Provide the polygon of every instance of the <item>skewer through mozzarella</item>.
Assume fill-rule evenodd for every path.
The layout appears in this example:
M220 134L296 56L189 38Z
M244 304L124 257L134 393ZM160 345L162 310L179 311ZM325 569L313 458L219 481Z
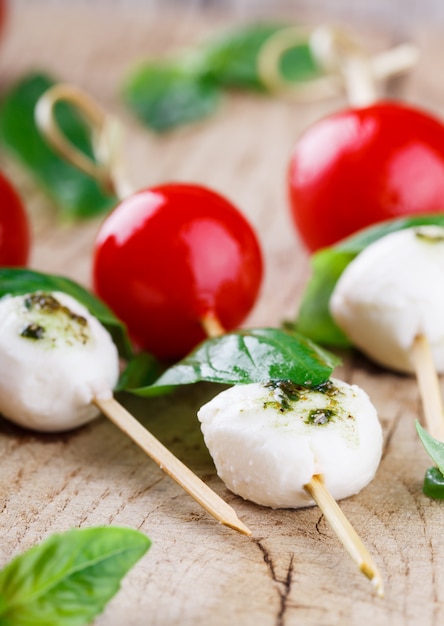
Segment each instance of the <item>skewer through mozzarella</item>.
M17 424L38 431L63 431L80 426L96 418L101 412L126 434L187 492L212 515L222 523L244 534L252 534L247 526L241 522L232 508L215 493L139 423L112 395L119 376L119 359L117 349L109 333L85 307L72 297L62 292L36 292L17 296L7 295L0 299L0 413Z
M391 233L368 246L348 265L340 277L330 300L330 311L335 321L357 348L380 365L399 371L413 373L415 369L411 352L416 337L425 336L430 345L437 372L444 372L444 271L444 228L437 226L421 226Z
M375 475L382 453L382 432L376 411L365 392L355 385L349 385L336 379L332 379L316 389L311 389L297 385L289 381L275 381L238 385L221 392L197 412L205 442L213 459L219 476L231 491L258 504L275 508L298 508L317 504L347 551L363 573L370 579L379 596L383 596L383 583L378 568L359 536L341 510L336 500L355 494L368 484Z
M18 296L7 295L0 299L0 412L8 419L27 428L39 431L63 431L77 427L90 421L99 415L100 411L92 402L94 398L110 398L119 374L119 362L117 349L108 332L86 308L71 296L61 292L46 293L37 292Z
M201 408L198 414L205 441L213 459L219 476L231 491L258 504L276 508L296 508L315 504L306 488L314 476L321 476L326 488L336 500L356 494L372 480L379 464L382 451L382 432L375 408L364 391L355 385L333 379L316 390L298 386L288 381L264 384L257 383L234 386L220 393Z

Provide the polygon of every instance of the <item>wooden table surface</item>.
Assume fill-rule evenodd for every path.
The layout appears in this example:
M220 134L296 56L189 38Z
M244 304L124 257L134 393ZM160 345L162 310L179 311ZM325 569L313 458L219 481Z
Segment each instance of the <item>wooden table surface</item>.
M422 412L415 379L389 373L352 354L334 374L365 388L379 411L385 437L383 458L374 481L359 494L340 503L374 557L385 580L385 598L376 598L369 583L356 569L318 509L273 510L248 503L230 493L217 476L202 438L196 416L197 408L219 390L209 384L181 390L172 398L141 400L124 398L126 404L156 436L234 507L241 519L254 531L251 539L218 524L105 418L68 434L41 435L23 431L0 419L0 491L0 564L54 532L80 526L111 524L136 527L152 538L153 547L123 581L122 589L95 623L99 626L330 626L352 624L394 625L442 625L444 618L444 506L422 495L423 472L430 464L415 434L414 421ZM126 128L125 157L130 175L136 187L174 180L201 182L225 194L248 216L262 240L267 271L260 299L245 325L278 325L283 319L295 316L301 291L309 272L308 258L290 221L285 190L285 171L290 151L301 130L319 117L344 105L342 98L304 105L241 93L227 97L221 110L209 120L159 138L136 122L120 100L119 88L126 71L143 56L171 53L233 23L230 16L186 12L181 16L139 8L129 11L105 3L86 9L86 4L66 3L64 9L52 2L16 2L11 13L8 33L0 51L0 90L4 90L27 71L40 68L84 88L108 110L119 116ZM33 268L59 272L89 285L92 243L100 220L69 226L59 224L55 210L20 169L2 154L1 164L21 188L34 228ZM444 46L431 28L413 34L422 52L419 64L402 85L401 96L440 114L444 113L444 83L438 62ZM364 33L376 46L390 43L389 33Z

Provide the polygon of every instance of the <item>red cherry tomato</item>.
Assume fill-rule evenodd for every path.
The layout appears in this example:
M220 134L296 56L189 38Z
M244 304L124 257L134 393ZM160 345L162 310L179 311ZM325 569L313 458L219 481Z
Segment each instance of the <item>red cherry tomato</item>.
M349 109L326 118L315 124L304 133L296 145L290 161L289 172L290 205L294 221L304 243L312 251L332 244L358 230L374 223L400 216L444 211L444 127L440 121L420 110L396 103L382 102L362 109Z
M262 256L255 234L241 213L223 197L201 186L182 184L167 184L138 192L122 202L107 218L101 228L95 244L93 276L95 291L127 325L129 332L136 344L161 358L181 358L206 337L200 321L208 316L215 316L226 331L237 327L246 316L256 301L262 278Z
M27 215L20 198L10 183L3 174L0 173L0 266L22 266L27 264L30 250L30 230Z
M7 17L7 9L6 0L0 0L0 35L3 35L5 24Z

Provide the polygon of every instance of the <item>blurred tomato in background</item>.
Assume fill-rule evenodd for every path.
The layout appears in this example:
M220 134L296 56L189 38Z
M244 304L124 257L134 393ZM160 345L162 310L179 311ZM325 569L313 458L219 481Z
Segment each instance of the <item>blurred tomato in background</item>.
M0 35L3 35L5 26L7 13L6 0L0 0Z
M27 264L29 258L30 248L30 230L28 218L20 197L4 174L0 172L0 267L5 266L22 266Z

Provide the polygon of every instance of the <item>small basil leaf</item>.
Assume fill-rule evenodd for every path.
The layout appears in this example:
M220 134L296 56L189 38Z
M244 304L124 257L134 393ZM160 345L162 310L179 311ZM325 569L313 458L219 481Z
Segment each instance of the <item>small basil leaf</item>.
M444 499L444 476L437 467L431 467L426 471L423 484L423 493L427 496L434 499Z
M125 326L111 311L104 303L88 291L75 282L62 276L46 274L27 269L17 268L0 268L0 297L8 294L18 295L40 291L61 291L70 295L87 307L91 314L95 316L108 330L117 346L122 357L127 358L131 356L132 350Z
M242 88L263 91L264 86L260 79L257 69L257 61L260 50L264 43L273 35L284 28L285 24L272 24L264 23L244 26L231 30L212 39L201 45L200 50L202 57L202 66L206 68L206 73L221 85L231 88Z
M121 579L149 549L151 542L145 535L135 530L110 526L71 530L62 534L51 535L48 539L12 560L0 573L0 623L5 626L82 626L89 623L102 612L106 604L119 590Z
M64 218L80 218L93 217L108 211L115 205L117 199L102 192L95 181L69 164L51 149L41 135L34 120L35 105L42 94L50 87L54 85L54 79L42 74L31 74L26 76L7 93L0 109L0 140L4 148L27 169L60 211ZM61 102L56 109L57 122L70 141L85 153L91 155L90 134L86 125L70 106Z
M167 131L180 125L196 121L213 113L219 104L221 97L221 92L215 82L182 62L171 61L160 63L150 62L142 65L130 75L123 88L123 98L140 120L159 133Z
M416 419L416 429L420 439L426 451L434 462L438 468L442 475L444 473L444 443L437 440L428 433L420 424Z
M132 391L143 396L156 395L163 390L170 390L171 386L196 383L202 381L226 384L243 384L273 380L289 380L308 387L315 387L328 380L333 369L339 362L337 358L301 336L272 328L259 328L228 333L220 337L206 340L184 359L170 368L154 383L148 387Z
M282 23L258 23L236 28L213 39L202 45L200 49L202 56L202 66L207 66L207 74L213 78L219 84L228 88L240 88L259 91L265 91L265 87L258 73L258 58L262 47L271 36L287 27ZM319 70L313 57L308 43L297 43L282 56L280 69L284 78L295 81L305 80L318 74Z
M129 361L121 374L118 382L115 391L129 391L152 384L160 376L160 365L154 356L149 353L142 352L137 354Z
M222 88L239 88L257 91L266 91L258 72L258 57L263 44L274 34L285 28L285 24L263 23L239 27L210 39L184 54L180 59L158 61L152 60L141 64L127 79L123 88L123 97L130 107L143 122L156 131L163 132L183 124L196 121L214 112L220 102L222 95ZM320 75L308 43L296 43L282 56L280 69L284 77L293 81L305 80Z
M311 258L312 273L304 291L295 323L295 328L304 335L319 343L334 347L346 347L352 345L344 334L336 325L329 311L329 301L338 280L349 263L363 250L370 244L392 232L424 224L433 224L444 226L444 213L435 215L419 216L394 219L364 229L334 245L316 252Z
M280 66L280 70L283 77L288 81L298 82L311 80L320 76L322 72L313 55L310 45L307 43L301 43L289 49L282 55Z
M300 303L296 325L297 330L302 334L321 344L339 347L346 347L351 345L345 335L334 322L329 309L329 302L337 281L345 268L357 256L346 252L341 252L331 249L325 249L315 254L311 260L312 268L312 275L307 284Z

